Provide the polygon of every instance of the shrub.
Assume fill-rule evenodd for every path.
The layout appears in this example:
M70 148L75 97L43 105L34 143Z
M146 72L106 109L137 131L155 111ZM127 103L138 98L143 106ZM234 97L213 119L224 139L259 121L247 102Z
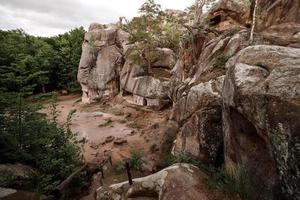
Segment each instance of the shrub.
M225 66L230 57L228 56L226 56L222 54L223 55L221 55L217 57L213 66L216 67L225 68Z
M130 168L135 170L137 171L141 171L142 169L142 164L145 162L142 159L142 153L139 151L135 149L132 149L130 153L130 154L129 158L122 161L119 161L116 165L115 170L120 173L125 171L126 169L126 163L127 161L130 165Z
M240 167L235 171L229 172L227 171L223 168L218 169L213 172L211 177L206 183L209 188L217 190L226 194L232 195L237 194L243 199L246 200L251 200L252 198L251 193L252 195L252 185L250 177L248 172L244 167Z
M39 172L38 176L33 179L35 183L32 188L25 188L27 189L45 194L49 194L57 187L59 183L71 174L76 168L82 164L82 157L79 146L74 143L82 143L76 139L76 134L71 132L70 128L71 118L75 111L76 110L71 111L65 124L59 125L57 121L58 113L55 101L52 104L52 120L48 120L35 113L41 108L38 106L26 103L21 95L10 98L4 94L0 96L0 102L4 103L0 108L0 157L1 163L13 163L17 162L31 166ZM14 180L10 180L10 184L13 184ZM22 186L16 189L24 189Z
M131 168L132 168L138 171L142 170L142 166L143 162L142 157L142 153L139 151L135 149L132 149L130 153L129 163L130 163Z

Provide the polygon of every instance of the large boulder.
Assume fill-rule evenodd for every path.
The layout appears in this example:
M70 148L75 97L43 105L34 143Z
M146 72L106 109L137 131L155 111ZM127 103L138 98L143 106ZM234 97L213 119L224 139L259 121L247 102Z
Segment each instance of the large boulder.
M85 39L82 48L82 54L79 66L78 73L78 80L81 85L83 93L82 98L83 103L90 103L98 100L106 96L113 96L119 93L119 71L121 70L122 62L122 48L117 47L124 43L124 41L119 41L117 36L122 36L125 34L118 34L119 31L117 27L113 26L106 26L98 24L91 24L89 31L85 35ZM124 37L121 38L124 40Z
M156 173L146 177L135 179L133 181L133 185L130 186L127 182L111 185L108 190L102 187L97 190L97 200L118 200L133 199L170 200L174 199L181 200L215 200L222 199L222 196L207 190L205 186L205 182L208 177L207 175L194 166L186 164L176 164Z
M300 147L300 81L300 49L276 46L258 45L246 48L241 51L227 63L228 71L225 78L222 96L224 105L223 116L225 156L225 165L228 170L233 170L241 166L246 168L253 179L256 189L256 194L264 194L269 190L270 194L269 199L278 198L282 198L275 194L280 191L277 187L281 188L287 199L300 199L300 162L299 158L300 152L299 145Z
M140 105L149 106L158 106L162 105L167 98L168 85L171 74L171 70L175 62L175 56L173 51L169 49L164 48L162 49L158 49L160 52L160 56L158 60L152 65L152 73L150 74L147 73L147 64L144 62L138 63L130 57L130 51L126 57L126 61L120 73L120 85L121 89L128 93L132 94L134 99L133 103Z
M182 96L174 106L174 107L171 119L178 122L182 127L177 135L177 138L175 144L175 153L185 153L203 162L211 164L217 164L220 160L223 150L222 118L222 99L221 95L224 76L221 76L216 79L203 83L191 87L187 94Z
M237 26L241 25L244 26L249 23L250 14L251 0L219 0L209 11L207 17L210 21L212 25L218 25L217 27L218 29L222 29L230 27Z

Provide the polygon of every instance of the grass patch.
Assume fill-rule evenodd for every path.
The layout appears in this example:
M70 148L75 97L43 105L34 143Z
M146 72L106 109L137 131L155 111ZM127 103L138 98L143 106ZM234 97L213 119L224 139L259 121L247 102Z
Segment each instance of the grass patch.
M234 195L238 194L241 199L246 200L252 200L253 198L252 196L253 192L252 183L248 172L244 167L240 167L234 171L230 172L227 171L223 168L217 169L211 174L211 178L207 180L206 185L211 189L224 193L228 195Z

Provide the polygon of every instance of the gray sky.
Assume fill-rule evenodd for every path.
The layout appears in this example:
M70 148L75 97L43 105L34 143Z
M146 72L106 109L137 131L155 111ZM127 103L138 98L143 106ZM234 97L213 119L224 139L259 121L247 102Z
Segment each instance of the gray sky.
M10 29L23 28L28 34L43 36L52 36L61 33L63 33L75 27L82 26L87 28L89 24L93 22L106 23L116 22L121 15L129 18L137 15L138 8L140 7L145 0L0 0L0 29ZM154 2L161 4L163 9L167 8L174 9L184 9L192 4L195 0L157 0Z

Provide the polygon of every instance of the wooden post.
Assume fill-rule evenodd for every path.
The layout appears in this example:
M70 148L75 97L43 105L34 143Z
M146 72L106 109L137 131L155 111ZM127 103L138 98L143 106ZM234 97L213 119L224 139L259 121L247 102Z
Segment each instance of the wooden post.
M109 160L111 167L112 165L112 158L113 157L109 156Z
M132 185L132 178L130 170L130 166L128 162L126 162L126 167L127 173L129 184L130 185Z
M103 166L100 167L101 175L102 179L104 179L104 175Z

